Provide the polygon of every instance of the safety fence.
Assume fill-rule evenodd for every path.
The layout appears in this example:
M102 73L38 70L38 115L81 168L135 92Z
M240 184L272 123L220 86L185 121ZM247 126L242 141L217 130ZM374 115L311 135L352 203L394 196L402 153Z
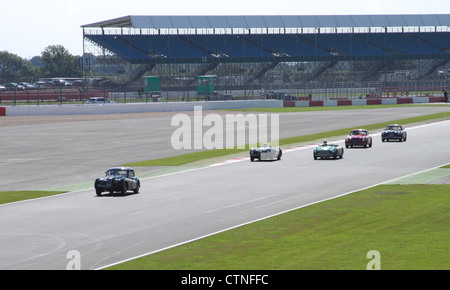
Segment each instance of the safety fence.
M73 89L34 89L30 90L0 91L0 103L7 105L8 104L16 105L25 104L43 104L66 103L85 102L88 98L103 97L109 97L109 90L92 90L88 91Z
M413 81L409 82L345 83L317 83L313 82L284 85L267 85L261 84L257 86L247 87L243 86L227 87L217 86L214 93L206 95L197 93L196 87L187 87L175 89L162 86L160 92L149 94L144 91L143 87L131 87L74 88L38 89L28 90L0 91L0 105L34 105L57 104L83 104L95 102L112 101L118 103L182 102L243 100L274 99L286 101L314 101L368 99L390 98L443 97L445 92L450 89L449 81L444 80L440 81ZM97 100L89 100L95 98Z

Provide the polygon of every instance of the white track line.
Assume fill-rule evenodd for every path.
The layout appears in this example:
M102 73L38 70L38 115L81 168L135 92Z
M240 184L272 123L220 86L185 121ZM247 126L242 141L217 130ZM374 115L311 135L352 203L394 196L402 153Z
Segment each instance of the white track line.
M249 160L248 156L244 157L242 157L230 159L210 165L209 166L209 167L213 167L225 165ZM311 145L306 145L293 147L289 147L284 149L282 149L283 154L286 153L302 150L314 148L318 145L316 144L309 144ZM443 121L439 121L420 125L409 127L408 126L407 131L411 130L425 127L435 125L441 124L446 122L450 122L450 120L445 120ZM340 143L345 142L345 139L340 139L338 140L334 140L328 141L331 143ZM382 132L383 131L380 131L375 133L371 133L370 136L380 136Z
M114 266L123 263L166 250L205 238L227 231L237 228L260 221L286 213L299 209L303 208L326 201L334 199L354 193L360 191L375 187L392 181L399 178L394 179L390 180L355 190L317 201L287 210L264 217L240 224L221 230L189 240L166 247L153 251L139 255L134 257L110 264L96 269L94 270L99 270ZM431 125L442 124L440 123L450 122L450 120L446 120L417 126L409 127L408 130L426 127ZM303 150L315 146L314 144L309 146L304 146L292 148L290 152L299 150ZM421 171L419 173L434 169L449 164L446 163L439 166ZM371 135L376 136L381 134L381 132L379 132ZM241 161L241 158L233 159L234 160L240 160L232 163ZM418 173L414 173L404 176L405 177ZM340 142L345 140L333 141L336 142ZM223 163L225 164L218 163L222 165L231 163ZM243 159L248 161L248 158Z

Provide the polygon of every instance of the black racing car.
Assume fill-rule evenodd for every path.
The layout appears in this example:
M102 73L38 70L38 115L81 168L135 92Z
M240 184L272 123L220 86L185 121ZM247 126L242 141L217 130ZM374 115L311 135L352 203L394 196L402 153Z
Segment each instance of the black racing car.
M106 177L102 178L100 177L96 179L94 184L97 196L100 196L103 192L107 191L111 193L115 192L120 192L124 195L126 195L128 191L132 190L134 193L138 193L140 188L140 180L136 177L133 169L128 167L114 167L106 170Z
M402 142L407 140L407 133L404 129L402 125L395 124L393 125L388 125L381 135L382 142L388 141L391 140L398 140Z

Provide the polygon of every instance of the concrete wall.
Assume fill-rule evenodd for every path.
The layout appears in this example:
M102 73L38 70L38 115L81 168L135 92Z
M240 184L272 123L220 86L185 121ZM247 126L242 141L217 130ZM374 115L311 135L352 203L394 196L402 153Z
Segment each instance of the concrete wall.
M363 105L390 104L428 103L443 102L444 97L423 97L418 97L385 98L373 99L353 99L331 100L309 100L291 101L271 100L255 100L233 101L185 102L163 103L141 103L98 105L90 105L86 104L80 105L56 105L10 106L0 107L0 116L15 116L38 115L77 115L100 114L129 113L152 112L177 111L193 111L194 106L202 106L203 110L239 109L260 108L302 107L324 106Z
M239 109L258 108L279 108L283 107L283 101L279 100L246 100L244 101L220 101L198 102L154 103L134 103L126 104L90 105L86 104L80 105L39 105L27 106L27 105L0 107L0 115L13 116L46 115L78 115L101 114L130 113L153 112L176 111L193 111L194 106L202 106L203 110Z

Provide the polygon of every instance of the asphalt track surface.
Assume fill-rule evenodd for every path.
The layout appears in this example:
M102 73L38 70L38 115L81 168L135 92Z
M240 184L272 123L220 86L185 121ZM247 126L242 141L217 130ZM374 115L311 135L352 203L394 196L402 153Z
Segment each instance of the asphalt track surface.
M83 190L62 195L0 206L0 269L65 269L71 260L67 255L75 250L81 255L81 269L95 269L193 240L237 226L417 172L442 165L450 162L446 149L450 143L450 122L439 122L408 129L408 141L382 143L379 135L374 135L374 144L372 148L345 149L343 160L312 160L312 146L306 146L284 153L282 161L266 162L252 162L248 160L220 166L207 167L179 173L143 179L140 193L125 196L105 194L97 198L93 189ZM116 162L149 159L150 155L140 156L136 149L148 151L146 146L142 148L131 141L145 139L145 133L130 136L126 133L118 134L121 143L108 138L108 122L100 121L92 123L65 124L70 130L60 124L31 125L0 128L9 131L16 139L22 136L23 140L17 146L1 144L1 152L18 150L22 152L20 161L38 159L30 170L40 167L52 173L51 162L60 162L61 166L57 167L58 177L68 184L74 168L84 168L98 159L87 144L78 153L67 141L98 139L106 156L101 171L105 170L107 158L116 159L114 144L121 148L133 148L128 156L120 156ZM429 106L393 109L299 113L280 116L282 127L281 138L350 127L354 124L373 123L448 110L450 108ZM36 148L33 155L19 145L41 138L46 139L49 147L54 140L57 144L50 148L58 152L52 160L36 158L42 144L29 144L28 149ZM167 117L151 119L160 123L161 143L173 128L164 127ZM2 169L5 164L15 172L18 157L2 157ZM115 123L128 128L136 127L136 120L119 120ZM7 182L2 178L2 186L12 184L22 185L23 175L19 175L15 180ZM80 156L93 160L79 167L63 166L75 163L81 163ZM38 183L35 179L31 184L50 187L51 178ZM59 132L42 137L43 128L45 132ZM70 154L61 153L58 149L67 148ZM171 152L162 150L163 155ZM92 180L99 174L91 176Z
M171 143L171 137L177 127L171 127L172 113L154 114L144 114L126 115L104 120L109 116L99 115L97 121L83 121L82 117L76 121L68 122L61 121L61 117L55 117L56 121L40 124L39 117L30 119L26 125L16 126L1 126L2 119L0 119L0 164L1 172L0 191L51 189L72 184L91 182L97 177L103 175L107 168L128 163L172 156L192 152L173 150ZM431 106L417 106L382 109L335 111L324 111L280 114L280 138L293 137L345 128L363 127L364 125L440 112L450 111L450 106ZM209 113L233 114L236 112L213 112L203 111L204 116ZM13 119L21 117L1 117ZM192 115L192 111L184 113Z

